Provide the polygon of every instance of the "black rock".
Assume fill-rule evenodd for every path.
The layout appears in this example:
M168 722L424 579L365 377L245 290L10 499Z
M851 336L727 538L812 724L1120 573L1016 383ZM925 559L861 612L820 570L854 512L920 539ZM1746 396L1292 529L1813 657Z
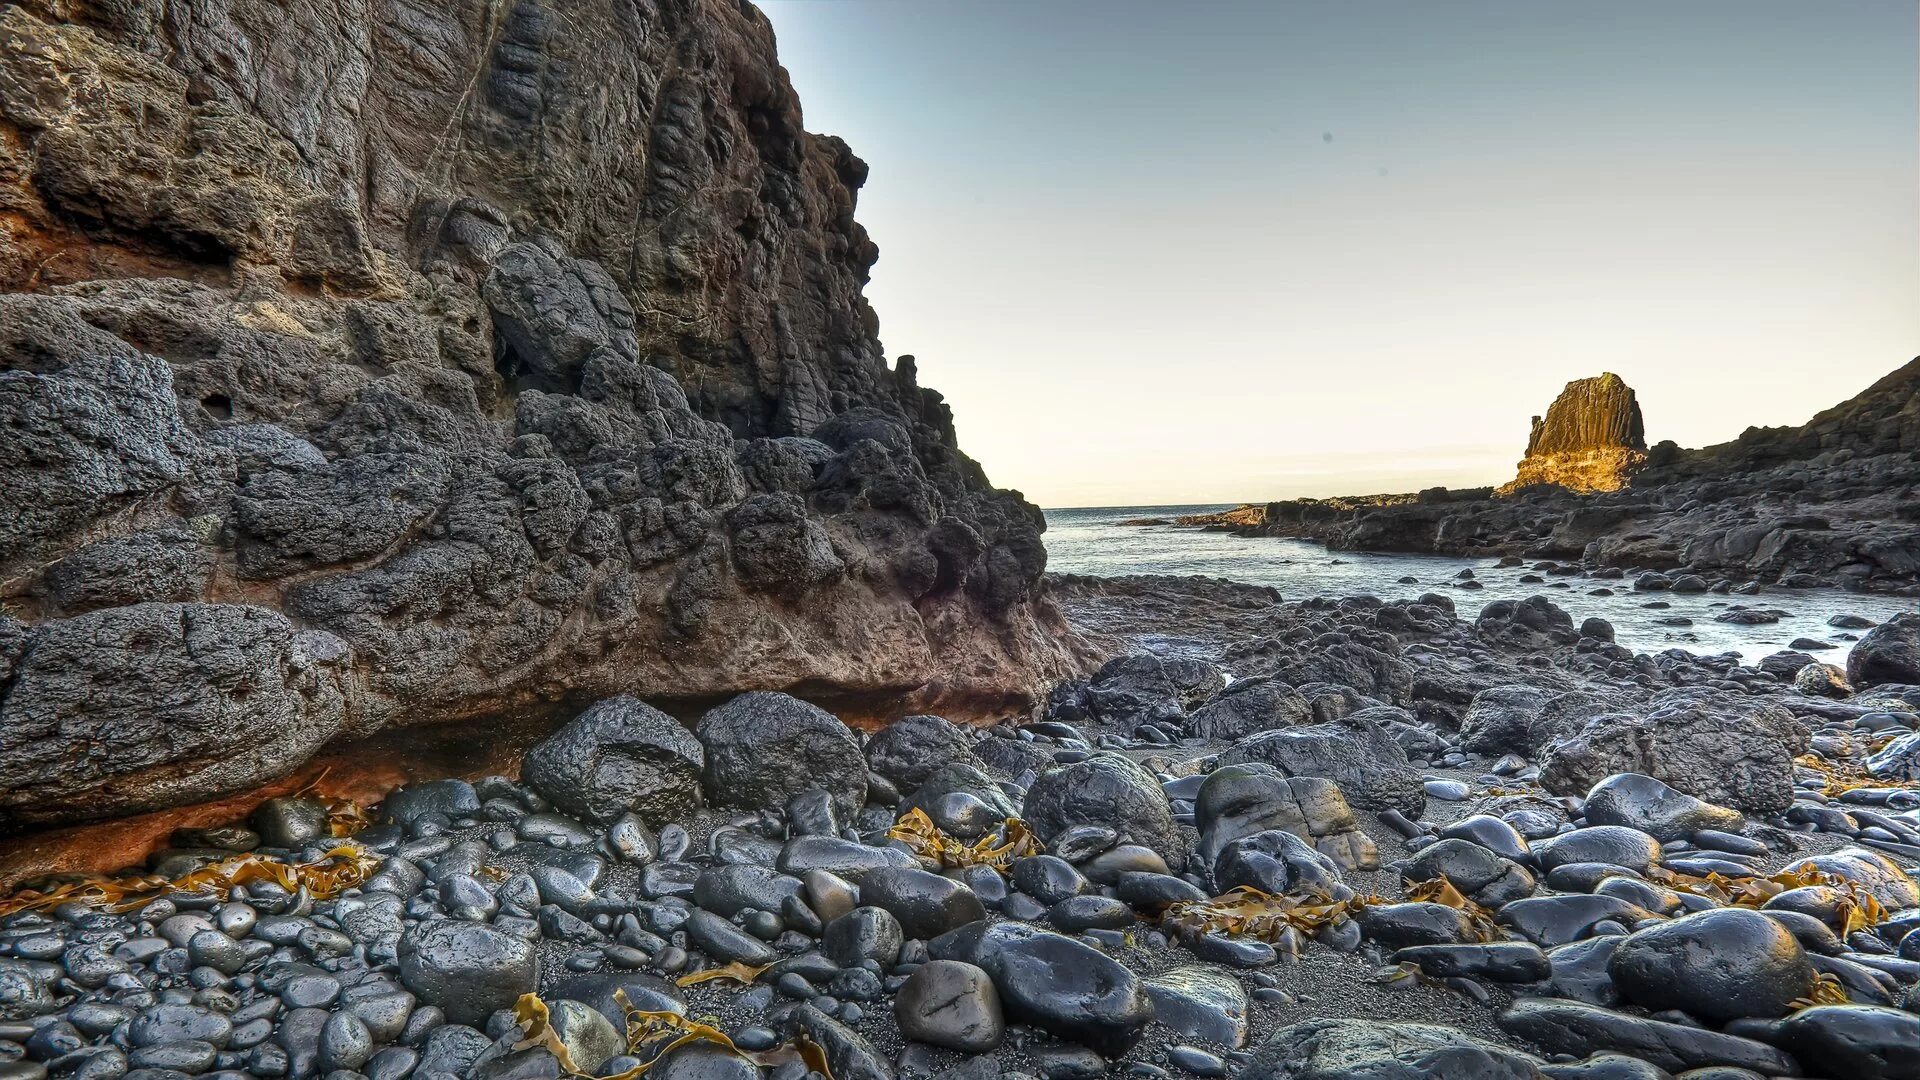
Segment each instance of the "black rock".
M979 767L983 764L973 753L973 741L960 728L938 716L914 715L899 719L870 737L866 746L866 759L872 771L892 782L902 792L915 790L942 766L957 762Z
M1185 860L1186 846L1173 821L1167 799L1154 777L1133 761L1117 754L1099 753L1087 760L1044 772L1028 790L1023 811L1026 822L1043 842L1050 841L1075 825L1099 825L1118 829L1123 841L1148 847L1174 866Z
M1920 1075L1920 1016L1903 1010L1857 1005L1825 1005L1804 1009L1779 1022L1775 1043L1801 1060L1818 1064L1826 1075L1858 1080L1903 1080Z
M520 995L535 990L539 973L539 958L529 941L486 925L456 920L435 920L411 925L401 939L398 951L401 981L425 1004L439 1007L454 1023L479 1024L495 1010L510 1007Z
M848 727L830 713L786 694L758 691L740 695L704 714L695 732L705 752L704 791L716 805L756 809L780 809L795 795L817 786L831 794L837 812L850 820L865 800L867 768L860 746Z
M1760 1042L1718 1032L1629 1015L1579 1003L1523 997L1496 1019L1502 1029L1537 1045L1549 1053L1562 1053L1580 1057L1603 1052L1625 1053L1673 1072L1709 1065L1732 1065L1774 1076L1803 1075L1796 1061L1776 1048Z
M906 937L925 940L985 917L985 910L978 897L964 885L951 879L919 869L885 867L860 874L856 880L863 904L883 908L896 917Z
M1608 968L1624 999L1651 1009L1678 1009L1708 1020L1723 1021L1747 1017L1775 1018L1789 1012L1792 1002L1812 994L1816 971L1800 944L1783 924L1761 913L1739 908L1726 908L1693 914L1629 935L1616 951Z
M1435 978L1462 977L1502 983L1527 983L1545 981L1552 973L1552 965L1546 953L1536 946L1525 942L1497 942L1484 944L1439 944L1414 946L1400 949L1393 956L1394 961L1414 963L1424 974Z
M1478 1040L1454 1029L1433 1025L1330 1017L1298 1023L1275 1032L1238 1073L1240 1080L1342 1080L1359 1077L1368 1080L1430 1080L1455 1077L1465 1080L1539 1080L1538 1061L1525 1054Z
M1402 874L1410 881L1421 882L1444 877L1475 902L1489 908L1497 908L1511 901L1531 895L1536 886L1535 878L1526 868L1475 843L1462 839L1445 839L1422 848L1406 866Z
M905 1038L970 1054L984 1053L997 1048L1005 1037L1006 1027L998 992L986 971L971 964L949 960L933 960L914 971L901 986L893 1006L895 1018Z
M1679 791L1652 777L1631 773L1622 773L1607 777L1593 786L1587 794L1584 809L1588 824L1594 826L1627 826L1648 834L1663 842L1685 839L1700 830L1717 830L1738 833L1746 824L1740 812L1705 802Z
M1848 655L1847 678L1856 688L1867 688L1883 684L1920 684L1920 614L1901 613L1865 634Z
M679 722L629 695L598 701L527 752L522 768L524 782L563 812L586 821L609 822L628 812L636 812L647 822L657 826L682 816L701 803L702 744Z
M1052 905L1070 897L1080 895L1091 887L1085 877L1066 860L1050 855L1037 855L1014 860L1011 871L1011 883L1013 887L1044 904Z
M1077 1042L1112 1057L1134 1044L1153 1017L1153 1007L1139 979L1121 964L1095 949L1063 935L1036 931L1019 924L1002 923L983 930L971 950L971 961L990 975L1010 1019L1032 1024L1060 1038Z
M900 923L889 911L878 907L858 907L827 922L821 944L824 954L842 967L855 967L867 960L875 961L883 968L890 968L898 962L904 938Z
M709 955L723 962L739 962L754 966L770 964L777 956L769 946L719 916L704 910L697 910L687 919L686 928L690 941Z

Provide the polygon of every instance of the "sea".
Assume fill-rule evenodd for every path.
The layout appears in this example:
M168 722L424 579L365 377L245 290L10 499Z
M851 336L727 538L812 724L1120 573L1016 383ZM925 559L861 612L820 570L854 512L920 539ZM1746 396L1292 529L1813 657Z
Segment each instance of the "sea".
M1916 611L1915 599L1824 589L1768 589L1755 596L1634 592L1631 582L1549 577L1544 585L1520 582L1528 567L1497 569L1493 558L1335 552L1309 540L1246 537L1168 525L1128 526L1123 521L1212 513L1233 508L1229 504L1046 509L1049 571L1104 576L1138 574L1203 575L1276 588L1288 600L1368 594L1388 600L1415 597L1430 590L1452 596L1462 617L1470 617L1488 602L1544 594L1570 613L1575 623L1596 615L1614 624L1617 642L1640 653L1677 648L1700 654L1736 653L1749 664L1803 637L1831 644L1833 649L1807 652L1825 661L1842 665L1852 643L1826 620L1837 614L1855 614L1880 623L1898 613ZM1779 623L1748 625L1715 621L1715 616L1736 605L1784 612ZM1482 589L1463 589L1459 574L1470 568ZM1595 589L1610 589L1614 596L1592 595Z

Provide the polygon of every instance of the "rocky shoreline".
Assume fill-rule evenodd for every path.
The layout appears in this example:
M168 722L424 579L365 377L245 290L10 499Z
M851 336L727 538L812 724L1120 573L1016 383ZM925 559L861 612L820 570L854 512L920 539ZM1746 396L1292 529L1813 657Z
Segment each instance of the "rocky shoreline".
M1043 718L973 730L924 715L867 734L783 693L748 693L709 710L691 728L629 696L596 703L529 751L518 777L411 782L368 809L298 794L261 803L244 821L180 833L121 894L14 892L0 921L0 1074L9 1077L542 1077L629 1073L676 1078L1233 1076L1253 1080L1556 1078L1911 1077L1920 1063L1920 618L1869 629L1844 672L1784 655L1751 667L1680 652L1633 656L1543 599L1460 614L1448 597L1283 601L1270 590L1205 579L1054 578L1050 591L1087 639L1114 656L1092 676L1056 685ZM319 876L234 879L249 857Z
M1595 400L1579 382L1568 387L1576 406L1631 412L1631 418L1604 423L1576 407L1547 417L1559 430L1537 428L1516 482L1504 487L1274 502L1178 520L1180 524L1246 535L1313 539L1335 550L1507 556L1576 562L1589 569L1675 572L1744 583L1825 585L1920 596L1920 410L1919 358L1798 428L1750 429L1734 442L1692 451L1664 442L1648 449L1639 440L1639 409L1630 398Z

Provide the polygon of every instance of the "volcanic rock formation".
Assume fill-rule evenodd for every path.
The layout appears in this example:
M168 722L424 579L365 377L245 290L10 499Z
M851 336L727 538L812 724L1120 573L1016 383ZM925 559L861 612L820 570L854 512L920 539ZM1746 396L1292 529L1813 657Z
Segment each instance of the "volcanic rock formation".
M808 134L763 15L731 0L339 6L259 0L58 4L32 0L0 8L0 616L0 826L120 815L238 791L285 772L326 745L399 726L572 712L582 702L630 691L658 702L777 687L868 705L1011 706L1073 665L1074 638L1041 595L1041 513L958 451L950 412L905 356L889 366L861 291L878 251L852 214L867 168L839 139Z
M1634 392L1618 375L1608 372L1596 377L1571 381L1550 406L1544 418L1535 415L1526 451L1515 478L1496 493L1509 494L1532 485L1552 485L1581 493L1619 490L1646 461L1643 420Z
M1663 440L1641 454L1640 417L1631 391L1613 375L1574 383L1537 426L1520 477L1506 487L1276 502L1182 520L1178 523L1253 535L1313 538L1337 549L1427 552L1578 560L1587 567L1680 569L1739 583L1835 584L1920 594L1920 359L1915 359L1849 400L1823 411L1798 428L1751 428L1731 442L1693 450ZM1624 477L1626 484L1609 491L1593 480Z

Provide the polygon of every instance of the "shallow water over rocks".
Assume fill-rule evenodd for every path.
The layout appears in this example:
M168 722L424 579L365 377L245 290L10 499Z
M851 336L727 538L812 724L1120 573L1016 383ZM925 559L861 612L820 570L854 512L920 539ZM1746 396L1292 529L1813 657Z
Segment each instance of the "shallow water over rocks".
M1846 592L1831 588L1796 589L1768 586L1756 595L1635 590L1632 572L1614 581L1531 570L1532 559L1518 567L1494 568L1498 559L1330 551L1314 541L1240 536L1169 525L1125 526L1126 521L1218 512L1230 506L1194 505L1046 510L1049 571L1112 577L1135 574L1205 575L1276 588L1289 600L1367 594L1386 599L1409 598L1434 589L1452 595L1464 616L1495 600L1545 595L1571 614L1576 625L1588 617L1606 618L1615 628L1617 642L1639 653L1678 647L1701 655L1737 651L1748 664L1804 638L1833 645L1831 650L1803 649L1823 662L1843 665L1858 631L1833 627L1826 620L1837 615L1857 615L1876 623L1917 608L1912 598ZM1750 624L1718 621L1717 617L1737 607L1781 613L1777 622Z

